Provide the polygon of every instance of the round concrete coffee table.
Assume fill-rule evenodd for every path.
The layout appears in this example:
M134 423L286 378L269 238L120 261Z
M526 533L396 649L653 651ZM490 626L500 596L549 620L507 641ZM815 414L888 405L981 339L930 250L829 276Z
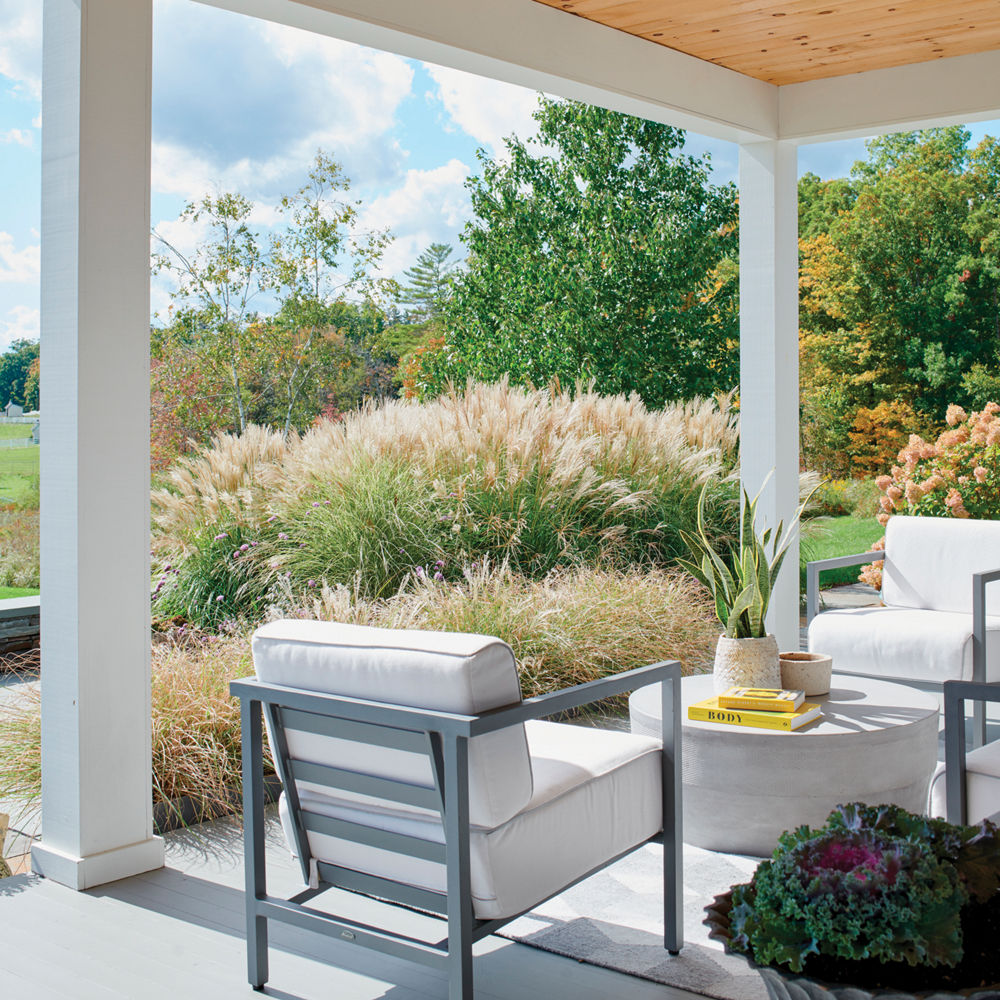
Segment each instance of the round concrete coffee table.
M705 849L769 857L781 832L806 824L820 826L837 804L859 801L871 804L896 804L915 812L925 812L928 787L937 759L939 709L936 698L905 685L866 678L834 674L829 696L806 699L823 705L823 715L792 733L698 722L687 719L688 705L714 695L711 674L683 678L682 744L684 841ZM631 732L661 736L660 685L651 685L630 696Z

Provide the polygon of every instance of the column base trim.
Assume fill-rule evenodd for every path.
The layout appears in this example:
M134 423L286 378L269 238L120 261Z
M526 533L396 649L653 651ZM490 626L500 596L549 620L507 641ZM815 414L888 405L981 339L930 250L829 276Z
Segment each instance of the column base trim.
M159 837L152 837L147 840L85 857L77 857L40 842L33 845L31 852L31 868L34 873L79 891L161 868L164 864L164 840Z

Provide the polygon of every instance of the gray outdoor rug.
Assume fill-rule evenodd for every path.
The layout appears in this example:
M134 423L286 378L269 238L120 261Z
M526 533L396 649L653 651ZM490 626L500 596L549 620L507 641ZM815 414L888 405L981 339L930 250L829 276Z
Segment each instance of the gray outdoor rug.
M685 947L678 957L672 957L662 948L662 849L650 844L558 896L504 928L500 935L541 949L720 1000L766 1000L766 992L758 974L749 970L744 960L726 955L721 946L708 940L707 929L702 925L704 905L733 884L748 881L758 859L712 852L684 845Z

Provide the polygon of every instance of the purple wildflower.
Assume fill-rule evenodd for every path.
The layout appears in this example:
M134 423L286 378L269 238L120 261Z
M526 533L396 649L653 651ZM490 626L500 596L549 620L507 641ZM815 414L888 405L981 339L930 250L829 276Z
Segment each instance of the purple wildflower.
M424 574L424 570L422 566L417 566L415 570L415 575L419 578L423 578Z
M220 594L216 596L215 600L217 601L215 602L221 602L224 600L224 596Z
M251 541L250 544L251 547L256 547L258 546L258 542L256 541Z
M249 550L250 546L245 543L240 546L240 550L241 552L245 552Z
M215 541L219 541L228 538L228 533L218 533L214 538Z
M444 579L443 574L439 571L435 573L433 577L435 581L443 581Z
M316 581L312 579L311 579L307 581L307 587L312 588L316 587Z
M319 502L313 502L312 504L313 508L321 506Z
M279 532L277 536L279 540L288 540L289 537L287 533L281 532Z
M272 515L272 516L268 518L266 523L272 523L276 520L277 520L278 515Z

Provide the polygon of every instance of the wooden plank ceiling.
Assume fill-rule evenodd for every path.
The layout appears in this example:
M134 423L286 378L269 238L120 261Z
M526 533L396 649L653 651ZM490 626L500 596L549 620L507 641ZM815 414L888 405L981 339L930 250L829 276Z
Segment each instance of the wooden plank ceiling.
M805 0L536 0L550 6L609 26L773 84L781 85L968 54L1000 48L1000 0Z

